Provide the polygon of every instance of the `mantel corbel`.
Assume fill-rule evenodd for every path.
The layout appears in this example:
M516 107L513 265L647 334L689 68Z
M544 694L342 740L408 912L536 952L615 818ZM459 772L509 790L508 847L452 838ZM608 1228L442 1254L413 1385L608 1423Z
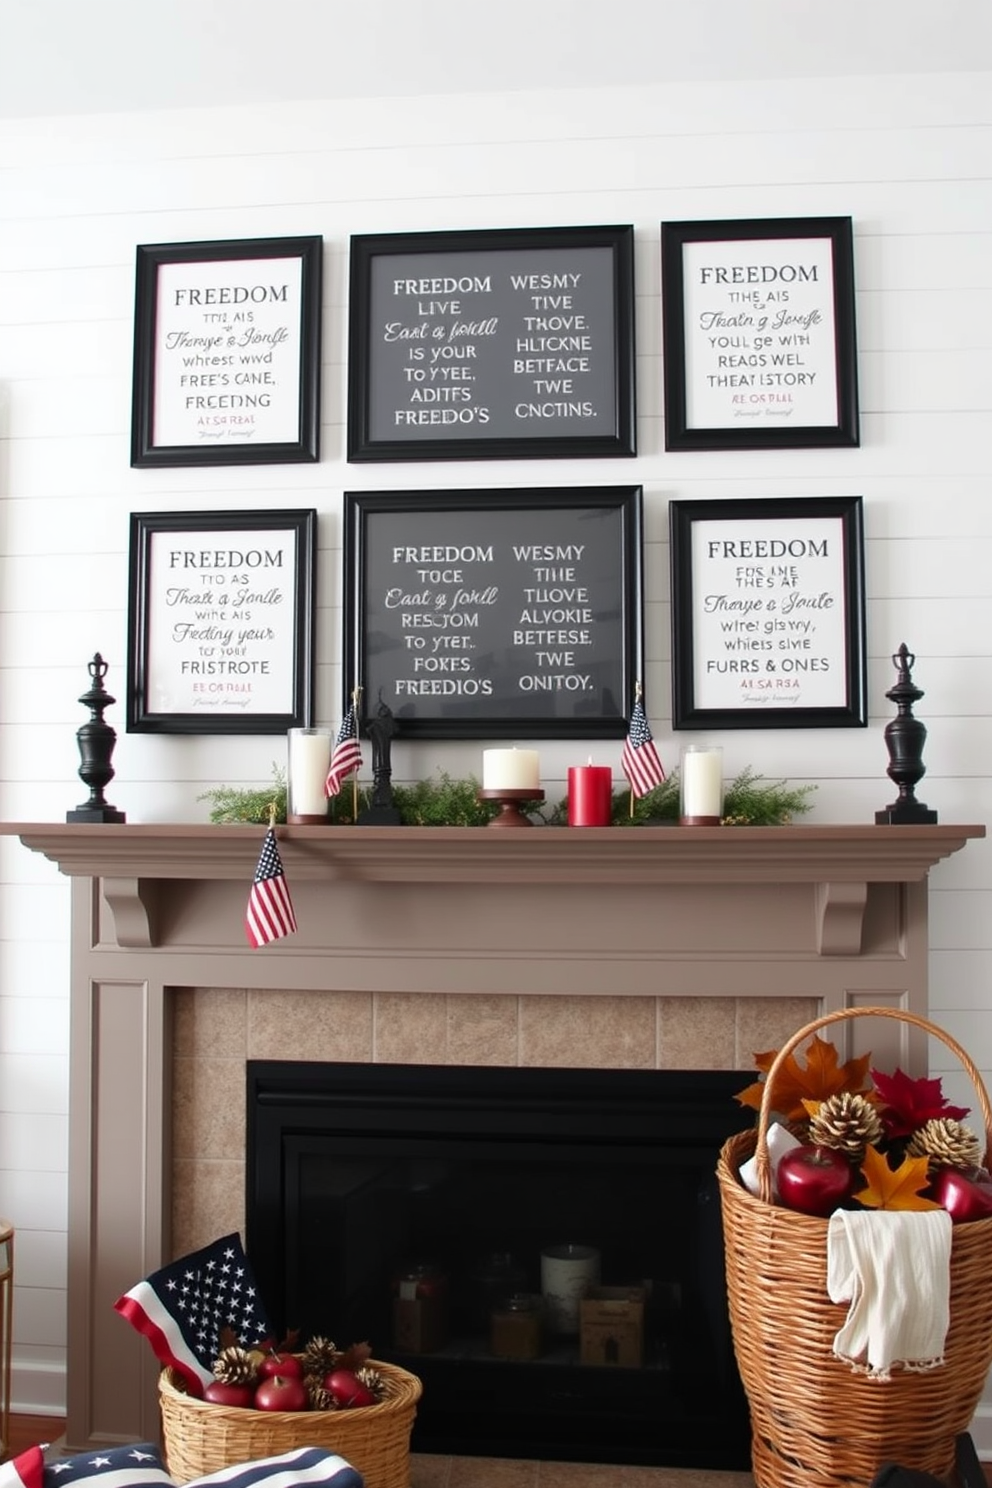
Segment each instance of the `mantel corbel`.
M868 900L868 883L864 881L825 881L816 886L817 948L820 956L858 956L861 951L865 911Z
M102 895L113 922L115 943L123 949L146 949L154 946L152 919L149 901L150 895L144 880L134 877L105 877L100 880Z

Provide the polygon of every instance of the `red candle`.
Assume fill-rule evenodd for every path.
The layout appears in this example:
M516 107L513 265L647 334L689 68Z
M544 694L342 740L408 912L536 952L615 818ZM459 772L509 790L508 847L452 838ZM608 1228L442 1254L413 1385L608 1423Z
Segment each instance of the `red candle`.
M611 822L612 796L612 772L610 766L598 766L590 763L586 766L570 767L568 771L568 825L573 826L609 826Z

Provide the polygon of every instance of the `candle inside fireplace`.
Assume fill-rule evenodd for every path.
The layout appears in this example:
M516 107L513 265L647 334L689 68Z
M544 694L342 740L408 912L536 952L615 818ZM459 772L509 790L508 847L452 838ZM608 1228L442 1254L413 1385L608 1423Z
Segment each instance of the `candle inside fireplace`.
M718 747L688 746L683 749L681 760L681 819L706 819L719 821L723 807L723 780L722 749Z
M539 756L537 750L509 748L505 749L489 749L483 751L483 789L492 791L505 790L538 790L540 785Z
M593 765L591 758L586 766L569 767L568 772L568 825L573 826L601 827L611 825L612 803L612 771L610 766Z

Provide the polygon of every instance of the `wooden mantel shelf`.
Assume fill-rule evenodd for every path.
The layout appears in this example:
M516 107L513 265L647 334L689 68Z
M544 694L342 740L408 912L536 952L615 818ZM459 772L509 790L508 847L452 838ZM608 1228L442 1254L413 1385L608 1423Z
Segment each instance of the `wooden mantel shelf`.
M370 883L518 883L607 884L638 883L915 882L924 878L931 867L986 833L983 824L918 826L849 825L709 828L563 829L279 827L277 833L286 874L292 882L344 879ZM51 859L67 875L100 878L250 880L259 853L262 829L251 826L1 823L0 834L18 836L26 847Z

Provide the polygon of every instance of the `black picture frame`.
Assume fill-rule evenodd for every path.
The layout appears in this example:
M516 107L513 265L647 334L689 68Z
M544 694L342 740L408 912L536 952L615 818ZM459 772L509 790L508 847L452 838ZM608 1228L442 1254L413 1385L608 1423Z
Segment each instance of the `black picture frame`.
M675 500L669 505L673 632L673 728L866 727L867 720L863 512L861 496L703 500Z
M128 732L187 734L274 734L312 725L317 521L315 508L271 511L131 513L130 521L126 726Z
M858 446L860 439L857 371L852 219L848 216L806 218L665 222L661 227L664 373L665 447L671 451Z
M309 236L141 245L137 246L132 397L131 466L160 467L314 462L319 459L321 343L322 237Z
M394 715L402 737L440 739L619 738L625 735L636 682L642 673L642 490L640 486L567 488L350 492L344 493L344 666L342 711L350 705L352 688L360 686L366 714L385 704Z
M423 460L632 456L636 453L634 348L633 229L632 225L357 235L351 238L347 459L352 462Z

